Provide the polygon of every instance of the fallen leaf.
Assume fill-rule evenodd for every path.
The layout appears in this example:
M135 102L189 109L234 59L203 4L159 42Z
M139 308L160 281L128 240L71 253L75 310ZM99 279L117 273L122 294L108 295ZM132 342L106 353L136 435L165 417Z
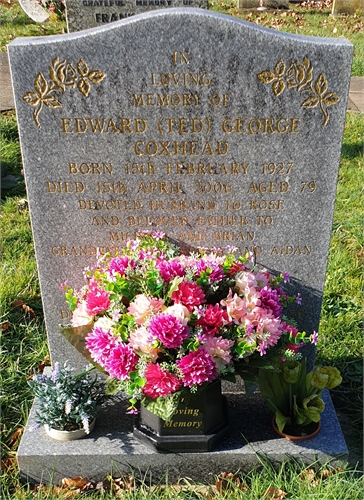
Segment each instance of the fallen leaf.
M17 446L17 442L22 433L24 429L24 427L20 427L13 433L10 439L9 446L13 449Z
M61 485L62 489L82 489L87 483L88 482L81 477L82 476L78 476L74 478L63 478L61 482Z
M36 316L33 309L26 305L23 300L19 299L13 301L12 306L14 309L18 309L20 308L24 310L25 314L29 315L30 317L34 319Z
M239 475L230 473L224 472L218 476L215 485L219 493L223 493L231 490L237 488L245 492L248 491L248 486L240 480Z
M50 358L48 354L44 359L44 360L40 362L37 368L37 371L42 374L46 366L50 366Z
M303 471L300 477L302 480L309 481L313 481L315 477L315 471L312 469L308 469L304 471Z
M275 487L269 487L263 494L263 500L283 500L287 493Z
M1 327L2 330L6 330L12 325L8 322L6 322L2 324Z

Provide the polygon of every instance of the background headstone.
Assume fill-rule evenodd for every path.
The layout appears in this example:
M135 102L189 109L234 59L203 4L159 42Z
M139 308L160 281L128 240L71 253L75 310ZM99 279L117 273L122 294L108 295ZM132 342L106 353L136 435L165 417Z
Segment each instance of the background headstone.
M257 9L260 7L271 9L289 9L289 0L239 0L239 9Z
M90 28L100 26L146 12L159 9L185 7L201 8L208 9L208 0L66 0L66 15L68 32L72 32L79 31Z
M46 21L49 17L49 15L45 9L43 9L41 5L35 0L19 0L19 3L22 8L29 17L34 21L38 22L42 22Z
M360 16L363 15L364 9L364 0L334 0L332 10L332 14L335 15L346 14L351 15L356 14Z
M318 328L329 245L353 48L346 40L302 37L266 29L230 17L195 9L167 9L145 14L85 32L53 37L16 40L9 45L9 51L23 159L47 331L52 359L83 366L85 359L59 334L59 324L69 323L70 317L60 285L64 281L76 289L84 284L83 269L95 263L97 252L114 254L139 230L151 229L163 231L178 243L189 248L235 245L242 254L253 251L258 263L273 271L288 271L292 277L289 291L302 294L302 307L291 311L302 329L310 333Z

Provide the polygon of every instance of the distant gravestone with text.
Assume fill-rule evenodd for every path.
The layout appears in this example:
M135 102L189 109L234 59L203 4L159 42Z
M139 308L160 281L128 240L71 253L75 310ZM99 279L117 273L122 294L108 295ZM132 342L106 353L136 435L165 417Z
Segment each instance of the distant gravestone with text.
M73 32L103 25L149 11L160 9L186 7L201 8L208 9L208 0L66 0L66 14L68 31Z
M113 255L140 230L152 229L164 232L177 243L187 248L236 246L239 253L254 252L258 263L273 271L287 271L291 276L290 291L302 293L302 308L292 311L302 329L311 332L318 329L329 245L353 48L347 40L300 37L266 29L223 15L196 9L168 9L148 13L86 32L43 38L21 38L8 45L38 269L52 361L61 360L83 367L84 359L59 333L59 324L69 324L70 316L59 284L65 281L75 289L84 285L83 269L96 263L97 254L109 252Z
M332 15L355 15L362 16L364 11L364 0L333 0Z

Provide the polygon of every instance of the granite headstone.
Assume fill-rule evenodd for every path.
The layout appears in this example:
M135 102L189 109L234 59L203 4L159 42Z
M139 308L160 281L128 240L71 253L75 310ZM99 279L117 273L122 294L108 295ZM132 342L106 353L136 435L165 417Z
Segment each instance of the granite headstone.
M139 14L158 9L188 7L208 9L208 0L66 0L66 11L67 27L69 33L103 25L133 16Z
M59 333L59 324L69 323L70 317L60 285L64 281L76 289L84 284L83 269L95 263L98 252L115 254L139 230L151 229L163 231L177 243L189 248L236 246L241 253L253 252L258 263L273 271L287 271L291 276L290 290L302 295L302 306L292 310L301 328L310 333L318 328L330 237L353 48L345 39L312 38L280 33L212 12L190 8L154 11L84 32L44 38L21 38L8 45L24 166L41 289L52 362L69 360L74 365L83 366L85 360Z

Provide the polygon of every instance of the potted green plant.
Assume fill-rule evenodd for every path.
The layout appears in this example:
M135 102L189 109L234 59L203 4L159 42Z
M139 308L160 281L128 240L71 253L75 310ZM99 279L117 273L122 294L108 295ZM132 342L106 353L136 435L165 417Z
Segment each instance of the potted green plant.
M105 398L104 383L99 378L93 366L87 367L78 374L73 374L74 368L66 363L62 367L56 362L52 373L48 375L42 374L34 374L33 378L28 382L39 402L39 408L36 412L36 428L44 425L48 435L56 439L65 441L83 438L93 430L97 413Z
M325 367L317 366L307 374L306 367L306 359L297 359L297 354L292 354L292 357L285 357L275 364L260 368L259 373L259 385L262 396L268 406L274 414L273 427L278 434L292 440L308 439L319 433L321 414L325 407L322 397L322 389L332 389L340 384L342 380L339 370L334 367Z

